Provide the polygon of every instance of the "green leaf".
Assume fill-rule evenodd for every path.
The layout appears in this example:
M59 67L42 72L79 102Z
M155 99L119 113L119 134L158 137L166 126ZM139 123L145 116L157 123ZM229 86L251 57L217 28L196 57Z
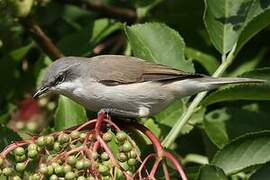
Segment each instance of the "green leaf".
M222 170L222 169L219 168L215 166L211 165L207 165L203 166L200 170L200 172L198 180L228 180L228 179L225 174Z
M122 28L122 24L113 20L109 19L99 19L95 21L94 24L91 36L90 43L95 44L95 45L114 32L119 29Z
M226 131L226 126L225 121L229 119L229 115L227 114L225 109L219 109L221 110L216 110L209 113L205 116L205 120L203 122L205 131L208 136L214 144L221 148L226 144L228 143L229 139L228 135Z
M84 108L80 105L68 98L64 96L60 96L58 102L58 106L55 115L55 126L56 130L62 130L72 126L77 125L87 120L86 112Z
M155 117L159 123L160 123L167 126L172 127L173 127L178 118L180 117L184 110L184 102L182 101L177 101L175 102L169 106L164 110L158 113Z
M94 21L94 23L87 26L77 32L71 34L66 36L58 42L58 47L62 50L65 55L78 55L83 56L91 54L92 49L101 41L109 35L117 30L121 28L121 24L112 20L108 19L101 19Z
M135 56L147 60L149 60L183 70L183 71L194 72L194 70L192 62L185 60L184 55L184 51L185 45L183 40L181 36L174 30L170 28L164 24L156 23L146 23L144 24L139 24L131 26L126 26L125 31L127 36L133 52Z
M230 140L242 135L253 132L259 131L266 130L270 128L269 115L270 115L267 109L263 112L260 107L262 105L253 103L254 104L246 104L245 102L245 106L241 107L226 107L219 109L213 110L206 114L204 121L204 128L206 133L212 142L219 148L224 147ZM238 106L240 105L235 105Z
M32 43L27 44L29 45L24 46L12 51L12 52L9 53L9 55L12 59L13 61L18 62L24 58L29 51L33 46L34 44Z
M180 100L182 101L176 101L169 106L165 109L157 114L155 117L159 127L161 136L160 137L166 136L169 132L172 127L174 126L177 121L182 115L185 110L185 104L184 100ZM202 122L205 111L204 107L194 112L190 119L188 123L184 125L184 126L182 129L181 134L187 134L193 129L195 125Z
M247 60L246 58L245 61L238 66L237 65L236 69L231 72L230 72L228 76L235 77L247 72L252 71L256 68L258 64L262 61L267 52L267 48L262 48L255 56L251 56L247 53L244 55L247 56Z
M199 109L194 112L193 113L189 120L183 127L181 131L181 134L188 134L192 129L193 131L193 129L196 124L201 124L203 122L203 118L206 110L205 108L201 108Z
M212 42L217 49L223 54L225 54L230 51L237 42L241 33L245 27L247 27L248 23L252 21L256 17L265 12L270 8L270 4L268 1L248 0L237 0L239 1L231 0L218 0L220 1L212 0L205 0L206 7L205 12L204 20L210 37ZM244 44L245 40L249 38L247 35L255 34L259 30L266 25L264 23L260 23L264 25L262 26L248 30L246 31L250 31L244 37L240 44ZM268 19L263 19L266 21Z
M237 51L238 51L253 37L259 32L270 24L270 20L269 22L270 16L270 10L269 10L267 10L260 15L254 18L243 30L243 31L240 36L237 45ZM268 9L269 9L269 2L268 4ZM261 2L263 2L262 0ZM265 2L267 2L266 0Z
M252 133L240 137L236 139L222 149L218 152L217 152L212 161L212 164L219 167L223 169L223 170L227 175L236 173L245 169L256 165L263 164L270 161L270 153L269 155L270 147L270 131L264 131L262 132Z
M270 100L270 96L269 91L270 91L270 87L269 83L258 84L254 84L250 83L251 84L234 85L220 89L212 93L203 100L202 105L207 106L211 104L212 104L225 101L244 100L261 100L265 101L266 100ZM260 69L249 72L246 73L241 76L245 77L261 79L270 80L270 68L263 68L265 69Z
M270 90L270 86L268 85L267 85L248 84L244 85L238 85L227 88L221 89L214 92L209 95L202 103L202 105L207 106L215 103L227 101L244 100L263 100L261 101L268 100L269 102L270 98L269 92Z
M10 129L6 127L2 126L0 126L0 137L1 135L0 142L0 151L1 151L8 145L15 141L17 141L21 140L21 138L17 133Z
M201 0L167 0L163 1L156 6L149 12L155 21L164 23L181 33L181 36L185 38L185 42L188 46L201 51L206 52L213 52L213 48L209 46L211 43L209 39L208 35L205 29L202 17L204 10L204 2Z
M187 47L186 46L185 53L185 54L189 60L190 57L191 59L196 61L202 65L208 72L209 74L213 74L217 68L219 64L218 60L215 57L200 51L199 50Z
M154 123L154 120L150 118L151 119L147 119L144 123L144 124L147 128L151 129L152 132L158 137L160 137L161 133L161 130L159 126L155 121Z

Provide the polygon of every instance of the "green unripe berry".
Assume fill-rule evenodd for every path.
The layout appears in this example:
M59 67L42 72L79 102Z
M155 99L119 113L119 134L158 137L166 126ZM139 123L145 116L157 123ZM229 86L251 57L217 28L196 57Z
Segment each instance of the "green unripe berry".
M13 172L12 168L7 167L3 169L2 172L5 176L8 176L12 175L12 170Z
M69 156L67 159L67 163L72 166L75 165L76 161L76 157L74 156Z
M83 161L83 165L84 169L90 168L91 166L91 161L87 159L84 159Z
M58 176L54 174L50 176L49 180L58 180Z
M54 171L54 167L53 169L52 165L48 165L46 169L47 169L47 170L46 174L50 176L51 175L52 175Z
M128 152L132 150L132 146L129 142L125 142L122 147L122 148L124 152Z
M80 170L84 168L84 164L83 160L80 160L76 162L75 167L79 170Z
M72 131L70 134L71 137L74 141L74 139L78 139L80 136L80 132L78 131Z
M37 145L41 147L45 145L45 137L42 136L38 138L37 141Z
M25 153L25 151L23 147L17 147L14 151L15 155L20 156L24 155Z
M85 180L87 179L83 176L80 176L76 179L79 180Z
M72 171L72 167L70 165L66 164L67 165L64 165L63 169L64 173L66 173Z
M17 176L12 177L12 180L22 180L22 178L21 177L16 175Z
M127 163L128 163L129 166L133 166L136 165L136 161L137 163L136 159L132 158L130 158Z
M29 175L29 180L40 180L40 176L38 174L34 174L30 176Z
M110 180L112 178L109 176L104 176L103 175L102 180Z
M98 172L99 171L101 175L105 176L109 174L109 167L108 167L105 165L100 164L98 168Z
M117 131L116 138L119 142L122 142L126 140L127 138L127 136L125 132L121 131L119 131L118 133Z
M91 176L86 179L88 180L96 180L96 178L92 176Z
M93 152L92 155L93 159L96 160L98 159L99 155L97 152Z
M118 156L118 160L121 162L123 162L127 161L128 158L126 154L122 152L120 152Z
M32 150L28 151L28 157L33 158L35 158L36 157L38 153L37 150Z
M134 149L129 152L129 157L132 158L136 158L137 156L137 154L135 150Z
M53 150L57 152L59 152L61 149L61 144L59 142L55 142L53 146Z
M16 165L15 169L19 172L21 172L25 170L26 166L26 164L24 163L16 163Z
M62 144L67 143L70 139L69 135L65 134L60 134L58 137L58 141Z
M102 164L108 166L108 167L112 167L113 166L111 160L107 160L109 161L103 161Z
M63 175L64 173L64 171L63 166L59 165L58 166L54 168L54 172L58 175Z
M101 159L104 161L107 161L109 158L108 154L105 152L104 151L101 155Z
M76 176L74 172L67 172L65 176L65 179L67 180L71 180L75 179Z
M29 150L27 151L33 150L37 150L38 148L39 147L35 144L29 144L27 148Z
M104 133L102 138L103 138L104 141L109 142L112 140L113 136L111 132L107 132L105 133Z
M43 174L47 174L47 166L44 164L40 164L39 171L39 172Z
M51 164L54 169L58 166L59 166L59 164L55 162L54 162Z
M26 155L25 154L21 156L19 156L15 155L15 158L16 162L21 162L25 160L26 159Z
M54 142L54 137L52 136L47 136L46 138L45 136L45 141L46 145L52 145Z
M80 132L80 137L81 139L85 139L87 134L83 132L81 134Z

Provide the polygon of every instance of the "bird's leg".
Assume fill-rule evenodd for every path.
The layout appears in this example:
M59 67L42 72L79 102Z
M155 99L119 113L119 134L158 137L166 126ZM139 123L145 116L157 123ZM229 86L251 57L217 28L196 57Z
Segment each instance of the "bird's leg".
M95 126L95 130L97 135L101 133L100 132L101 126L105 118L106 111L102 110L101 109L98 113L97 121Z
M104 108L100 111L103 111L110 115L113 115L121 117L139 117L139 113L138 112L134 112L130 111L117 109L113 108Z

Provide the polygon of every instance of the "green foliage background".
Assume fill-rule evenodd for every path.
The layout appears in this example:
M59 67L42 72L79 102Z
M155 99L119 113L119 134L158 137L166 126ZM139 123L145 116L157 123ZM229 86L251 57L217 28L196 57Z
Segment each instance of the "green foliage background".
M24 0L20 1L6 0L1 0L0 33L0 134L4 137L0 142L1 149L15 139L19 139L18 134L5 127L10 120L12 115L18 108L18 102L33 92L40 82L46 68L54 59L45 51L41 43L35 40L23 22L31 16L65 56L93 56L99 54L119 54L132 55L147 60L171 66L185 71L201 73L216 76L233 76L250 77L270 80L270 27L270 0L146 0L133 0L129 1L119 0L88 1L77 0L76 2L67 0ZM190 179L210 180L225 179L252 179L261 180L270 178L269 164L270 158L270 108L270 87L268 83L261 85L256 84L226 86L220 89L176 102L152 119L146 119L141 122L148 126L163 141L163 145L179 156L183 157L182 162ZM63 129L86 121L93 113L87 112L79 105L64 97L52 99L59 104L57 109L48 113L46 119L50 123L44 133ZM103 9L88 8L87 3L98 3L110 9L120 8L131 12L132 16L127 16ZM103 45L105 49L97 50Z

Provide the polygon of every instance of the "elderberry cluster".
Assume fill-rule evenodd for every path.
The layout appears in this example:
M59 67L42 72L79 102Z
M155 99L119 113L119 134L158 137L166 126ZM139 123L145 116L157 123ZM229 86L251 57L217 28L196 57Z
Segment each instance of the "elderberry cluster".
M16 142L5 148L0 155L0 174L10 179L15 180L27 179L32 180L38 180L42 179L49 180L79 180L110 179L124 177L124 174L131 174L136 171L140 156L139 152L135 144L128 134L122 131L114 131L109 129L101 135L102 139L98 141L98 138L93 131L84 131L78 130L59 132L44 136L37 137L30 141ZM114 159L118 162L115 164Z

